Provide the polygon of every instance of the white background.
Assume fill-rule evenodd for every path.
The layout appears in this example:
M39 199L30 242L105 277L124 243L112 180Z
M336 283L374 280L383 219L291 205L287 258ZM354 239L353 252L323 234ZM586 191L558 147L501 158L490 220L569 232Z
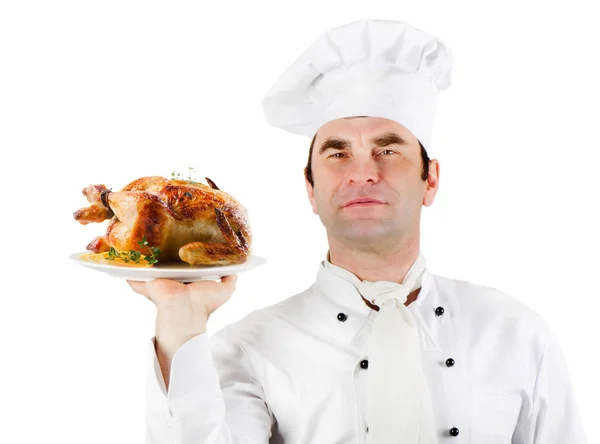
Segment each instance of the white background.
M230 301L210 317L209 334L255 310L288 297L309 287L327 250L324 228L309 207L302 171L307 159L309 140L266 125L260 104L262 96L300 52L328 28L363 18L400 19L439 37L452 48L455 61L452 86L441 94L432 141L441 164L440 189L433 206L422 210L422 248L432 273L499 288L531 306L547 320L558 338L566 358L591 444L598 409L599 268L598 197L600 70L598 59L600 33L592 1L547 2L521 1L488 2L368 1L235 2L73 1L12 1L0 5L0 138L2 175L0 348L0 442L135 443L143 442L148 341L154 334L155 309L151 302L132 292L126 283L68 262L67 257L104 232L107 223L79 226L71 214L86 203L81 191L86 185L101 183L116 190L139 176L184 173L193 166L197 180L209 177L248 208L254 233L253 252L268 259L263 267L239 275L237 289Z

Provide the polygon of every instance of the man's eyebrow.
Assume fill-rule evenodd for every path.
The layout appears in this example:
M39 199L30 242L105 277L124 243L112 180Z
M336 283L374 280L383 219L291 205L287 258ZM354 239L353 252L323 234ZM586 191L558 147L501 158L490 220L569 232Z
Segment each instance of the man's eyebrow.
M324 141L321 146L318 153L321 154L328 149L333 149L342 150L347 149L351 145L348 140L335 137L330 137Z
M407 145L407 142L401 136L393 132L389 132L382 135L372 138L371 141L374 144L379 147L384 147L392 144Z
M396 133L388 132L371 139L371 143L379 147L383 147L394 144L407 145L406 140ZM336 137L328 137L322 144L318 152L320 155L328 149L333 149L342 150L350 148L351 144L348 140Z

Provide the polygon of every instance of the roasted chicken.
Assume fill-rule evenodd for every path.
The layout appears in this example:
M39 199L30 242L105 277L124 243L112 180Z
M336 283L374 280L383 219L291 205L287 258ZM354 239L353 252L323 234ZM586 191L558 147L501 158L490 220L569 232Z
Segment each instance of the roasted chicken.
M125 186L122 190L113 192L104 185L90 185L81 191L91 205L74 212L74 219L83 224L94 222L110 221L105 235L94 238L86 248L96 253L108 252L112 246L117 251L135 250L147 255L151 246L160 248L159 262L170 261L183 261L192 265L224 265L244 263L250 251L252 237L246 209L230 195L220 190L214 182L206 178L208 185L192 181L169 179L159 176L150 176L137 179ZM140 247L140 243L144 237L149 245Z

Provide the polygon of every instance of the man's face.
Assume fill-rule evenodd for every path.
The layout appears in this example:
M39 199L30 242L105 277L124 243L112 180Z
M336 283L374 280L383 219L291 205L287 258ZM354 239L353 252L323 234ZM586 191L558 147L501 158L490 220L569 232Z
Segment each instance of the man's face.
M397 242L409 242L419 235L421 207L431 205L437 190L439 168L437 160L430 161L430 171L427 181L421 180L422 158L418 140L409 130L395 121L373 117L338 118L325 124L318 130L313 146L312 165L314 188L306 181L307 191L314 213L318 214L329 235L345 243L359 244L369 248L384 247ZM356 198L374 200L377 202L349 204Z

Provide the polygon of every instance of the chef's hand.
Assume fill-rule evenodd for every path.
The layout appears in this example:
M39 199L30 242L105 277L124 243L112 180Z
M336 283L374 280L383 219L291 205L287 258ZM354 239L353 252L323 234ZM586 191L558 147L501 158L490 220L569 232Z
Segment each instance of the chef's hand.
M135 292L144 295L157 306L156 330L156 341L157 353L170 362L177 349L184 343L194 337L205 332L209 315L226 302L232 296L237 280L237 275L221 277L221 282L210 280L200 281L186 284L168 279L157 279L146 282L128 280L127 282Z

